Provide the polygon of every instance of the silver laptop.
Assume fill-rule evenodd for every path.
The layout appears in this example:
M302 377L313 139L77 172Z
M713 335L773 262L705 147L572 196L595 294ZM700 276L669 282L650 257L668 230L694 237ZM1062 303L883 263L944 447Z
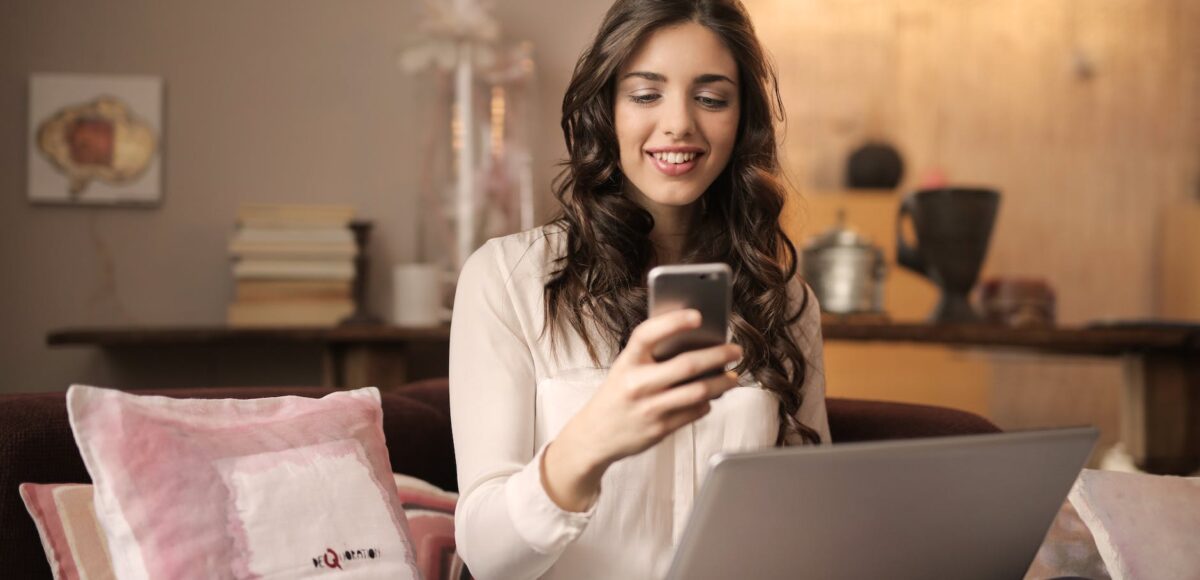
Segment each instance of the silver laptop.
M667 577L674 580L843 579L911 578L1020 579L1025 575L1048 529L1094 445L1098 430L1087 427L1038 431L779 449L716 456L688 524Z

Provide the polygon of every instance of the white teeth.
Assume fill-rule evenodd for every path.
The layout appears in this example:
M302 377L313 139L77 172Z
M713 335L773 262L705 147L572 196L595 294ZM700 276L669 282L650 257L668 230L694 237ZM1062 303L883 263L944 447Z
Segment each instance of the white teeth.
M655 158L665 163L678 164L689 162L697 156L697 153L691 152L682 153L680 152L659 152L653 154Z

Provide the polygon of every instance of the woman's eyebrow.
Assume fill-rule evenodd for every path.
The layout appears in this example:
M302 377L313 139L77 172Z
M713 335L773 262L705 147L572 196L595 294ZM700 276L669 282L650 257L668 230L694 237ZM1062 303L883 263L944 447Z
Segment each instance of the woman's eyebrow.
M694 84L710 84L718 82L727 82L735 86L738 84L728 77L718 74L704 74L696 77L694 80Z
M725 75L710 73L700 75L694 78L693 83L698 85L705 84L710 84L720 82L728 82L736 87L737 83ZM621 78L624 80L632 77L640 78L654 82L667 82L667 77L659 73L644 71L634 71L626 74Z
M621 78L624 80L633 77L641 78L655 82L666 82L667 78L663 75L658 73L642 71L635 71L626 74Z

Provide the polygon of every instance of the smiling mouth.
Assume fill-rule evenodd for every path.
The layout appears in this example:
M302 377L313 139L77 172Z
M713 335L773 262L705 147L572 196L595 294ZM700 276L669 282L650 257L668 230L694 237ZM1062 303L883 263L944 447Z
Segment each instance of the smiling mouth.
M688 152L646 152L654 167L664 174L671 177L682 175L690 171L696 167L698 161L704 154L704 152L690 151Z

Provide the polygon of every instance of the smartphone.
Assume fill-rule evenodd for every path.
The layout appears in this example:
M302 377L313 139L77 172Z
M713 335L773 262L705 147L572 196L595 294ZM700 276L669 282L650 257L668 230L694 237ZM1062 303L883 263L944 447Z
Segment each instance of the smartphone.
M732 274L728 265L721 263L669 265L655 267L649 273L648 281L649 293L648 313L651 317L675 310L690 308L698 310L702 316L702 322L700 326L668 338L657 345L652 353L656 361L666 360L684 352L720 345L727 342L732 292ZM724 371L723 367L684 382L714 376Z

